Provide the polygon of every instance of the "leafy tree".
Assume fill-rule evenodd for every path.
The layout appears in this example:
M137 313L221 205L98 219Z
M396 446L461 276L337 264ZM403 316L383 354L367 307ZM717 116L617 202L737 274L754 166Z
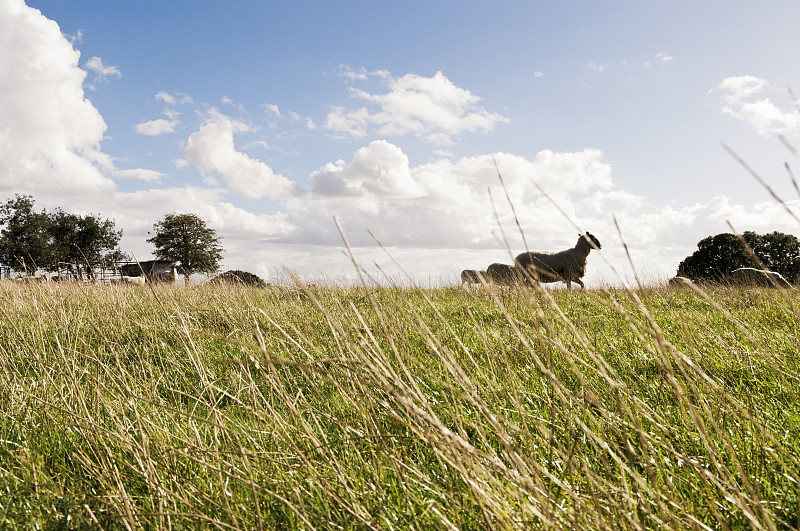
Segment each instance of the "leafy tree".
M213 278L210 282L219 283L241 284L254 287L263 288L267 286L266 282L255 274L240 270L229 270Z
M14 198L7 201L4 205L0 206L0 225L4 226L0 232L0 263L10 267L15 270L33 272L38 268L50 266L53 260L48 232L49 220L46 211L34 212L34 201L32 196L21 196L16 194Z
M110 263L128 258L117 248L122 234L122 230L115 230L115 222L109 219L103 220L98 216L87 215L83 216L67 213L59 209L49 216L49 231L52 241L52 255L60 262L67 263L70 270L77 267L77 273L81 275L81 267L90 277L94 268L104 263Z
M207 227L204 220L193 214L169 214L154 224L155 235L147 241L156 247L155 254L158 259L171 261L177 264L187 283L192 273L215 273L219 268L219 263L222 259L222 249L219 238L214 230Z
M691 255L682 261L678 268L678 274L696 280L724 281L732 271L741 267L759 267L758 260L766 268L779 273L792 283L800 281L800 241L794 236L778 232L761 235L749 231L742 234L744 240L758 258L754 259L746 247L735 234L725 233L705 238L698 243L698 249Z

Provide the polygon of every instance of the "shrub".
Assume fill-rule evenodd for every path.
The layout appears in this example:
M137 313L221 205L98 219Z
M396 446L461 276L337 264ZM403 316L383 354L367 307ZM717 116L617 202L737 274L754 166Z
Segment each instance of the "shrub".
M268 286L266 282L255 274L239 270L229 270L213 278L210 282L219 283L241 284L261 288Z

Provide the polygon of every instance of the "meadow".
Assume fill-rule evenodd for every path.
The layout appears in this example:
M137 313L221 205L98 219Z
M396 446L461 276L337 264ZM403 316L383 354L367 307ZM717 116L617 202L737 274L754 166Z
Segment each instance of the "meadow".
M0 288L0 528L77 529L795 529L800 528L800 300L798 291L725 287L564 290L515 288L277 287L257 289L226 285L127 287L1 283Z

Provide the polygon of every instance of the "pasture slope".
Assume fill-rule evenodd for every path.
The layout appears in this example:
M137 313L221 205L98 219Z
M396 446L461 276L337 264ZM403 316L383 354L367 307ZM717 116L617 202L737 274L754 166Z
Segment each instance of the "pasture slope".
M87 529L797 529L800 524L800 338L800 298L797 291L734 288L613 290L441 289L194 286L110 287L0 284L0 528Z

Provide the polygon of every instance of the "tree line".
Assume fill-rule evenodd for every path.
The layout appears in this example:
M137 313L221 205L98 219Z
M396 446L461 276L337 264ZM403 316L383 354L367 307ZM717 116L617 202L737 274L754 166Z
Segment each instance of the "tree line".
M0 206L0 266L25 274L33 274L38 271L56 272L61 271L80 278L93 278L97 269L132 260L118 247L123 231L117 228L114 220L102 218L98 215L83 215L68 213L59 208L52 212L35 210L33 196L17 194ZM187 281L192 273L213 273L219 270L223 249L216 233L198 215L186 214L168 214L154 223L152 237L145 241L154 245L156 259L174 262Z

